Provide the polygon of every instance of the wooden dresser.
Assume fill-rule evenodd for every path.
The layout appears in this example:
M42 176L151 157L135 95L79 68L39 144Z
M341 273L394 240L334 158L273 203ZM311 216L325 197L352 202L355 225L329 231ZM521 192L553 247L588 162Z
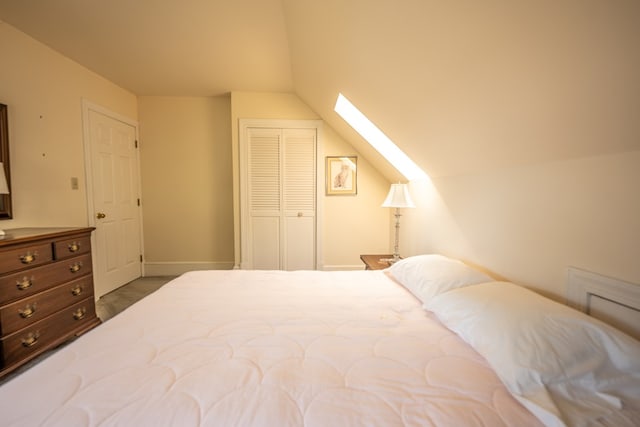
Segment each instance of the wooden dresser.
M0 239L0 378L31 359L73 337L86 331L100 323L95 312L90 237L93 228L21 228L5 230L6 235Z

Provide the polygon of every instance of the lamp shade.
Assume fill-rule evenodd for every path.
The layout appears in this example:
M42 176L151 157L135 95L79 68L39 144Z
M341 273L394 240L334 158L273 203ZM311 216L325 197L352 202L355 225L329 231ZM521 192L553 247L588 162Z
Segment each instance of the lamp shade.
M9 194L9 190L5 174L4 166L2 162L0 162L0 194Z
M392 184L389 192L385 200L382 205L382 207L403 208L416 208L409 194L408 187L406 184L399 184Z

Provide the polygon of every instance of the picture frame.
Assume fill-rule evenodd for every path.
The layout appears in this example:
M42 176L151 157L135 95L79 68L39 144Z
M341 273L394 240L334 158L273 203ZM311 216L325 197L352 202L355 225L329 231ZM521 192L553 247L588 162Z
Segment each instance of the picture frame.
M4 172L9 190L9 194L0 194L0 220L7 220L13 218L12 210L11 177L10 170L9 147L8 122L8 107L4 104L0 104L0 160L4 167Z
M330 196L337 195L357 195L357 156L326 156L326 168L325 172L326 178L326 195Z

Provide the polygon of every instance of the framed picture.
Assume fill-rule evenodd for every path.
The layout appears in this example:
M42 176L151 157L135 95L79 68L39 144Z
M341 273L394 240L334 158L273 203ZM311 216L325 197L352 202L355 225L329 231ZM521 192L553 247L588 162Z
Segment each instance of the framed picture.
M326 156L326 195L357 195L357 156Z
M5 194L0 194L0 220L12 219L12 210L11 187L11 179L9 159L9 146L8 123L8 117L7 106L3 104L0 104L0 161L5 170L0 170L0 173L4 173L6 180L9 193Z

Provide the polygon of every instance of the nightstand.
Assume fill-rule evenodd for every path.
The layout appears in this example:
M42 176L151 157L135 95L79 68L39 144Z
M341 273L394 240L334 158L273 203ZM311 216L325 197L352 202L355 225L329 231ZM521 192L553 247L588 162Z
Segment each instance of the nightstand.
M365 270L379 270L384 269L392 265L386 261L381 261L385 259L393 258L393 254L383 254L381 255L360 255L360 258L365 265Z

